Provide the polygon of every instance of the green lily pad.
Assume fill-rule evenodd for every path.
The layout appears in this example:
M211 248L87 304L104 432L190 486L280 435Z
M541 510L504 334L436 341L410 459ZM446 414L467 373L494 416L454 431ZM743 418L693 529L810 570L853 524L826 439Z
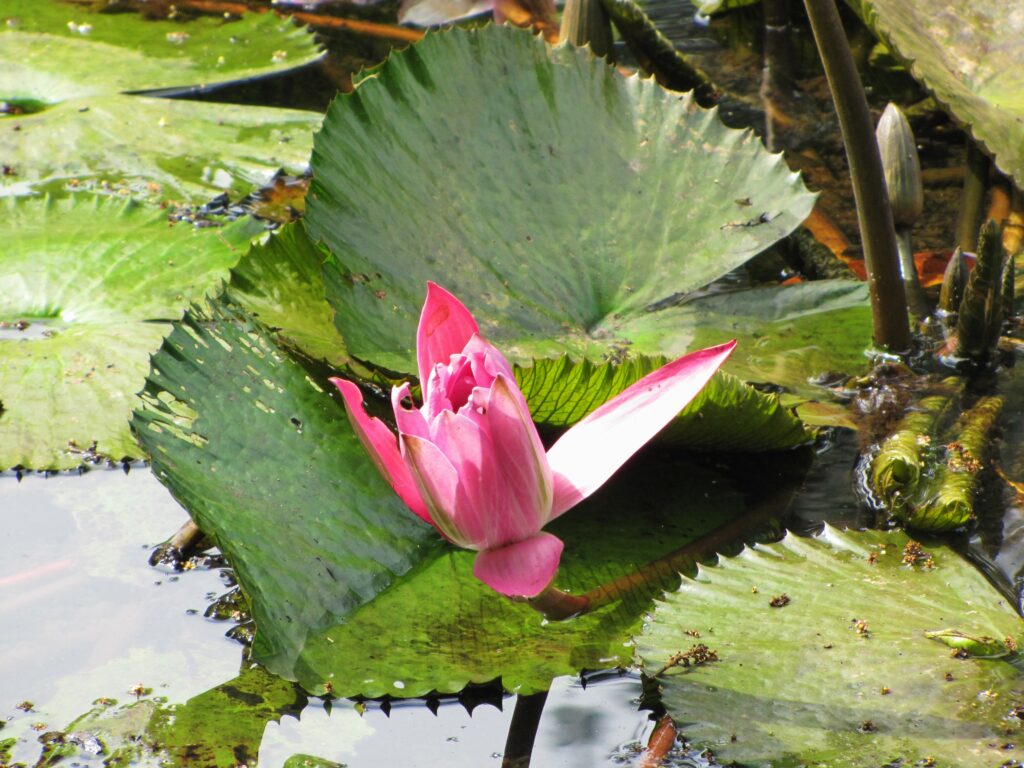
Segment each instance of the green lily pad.
M306 696L293 685L270 674L260 666L246 663L238 676L177 705L167 705L159 699L145 698L118 705L113 699L102 699L64 730L79 735L78 744L65 739L67 758L84 757L89 753L81 742L88 740L103 747L105 759L111 765L156 766L192 766L198 763L211 768L231 768L256 759L267 723L280 721L283 715L298 716L306 702ZM56 761L45 765L61 764Z
M1024 6L999 0L959 0L938 4L924 0L846 0L849 4L889 47L908 63L912 73L993 158L995 164L1005 173L1014 177L1018 186L1024 185L1024 49L1019 42L1024 28Z
M589 613L567 621L548 621L528 606L504 599L472 576L473 552L446 549L333 627L310 635L296 668L299 682L316 693L329 682L335 695L412 697L434 692L457 692L469 684L501 679L504 689L524 695L548 689L552 677L593 669L630 665L633 652L632 636L637 633L654 596L678 584L678 568L692 566L692 559L651 569L633 590ZM594 590L688 544L733 519L744 510L743 498L721 475L680 459L658 459L648 456L622 473L600 492L546 528L566 542L556 585L577 594Z
M116 191L154 200L177 199L183 201L204 200L224 192L236 198L266 184L277 170L302 173L308 162L312 133L320 123L321 115L303 111L163 99L113 94L103 94L62 103L39 113L0 119L0 154L11 171L0 184L0 196L46 190L55 192L80 188Z
M263 243L254 245L231 272L230 295L245 308L251 316L269 328L276 329L278 341L297 349L314 360L322 360L337 368L349 362L344 343L333 322L334 312L325 300L321 266L328 254L308 240L301 221L286 226Z
M97 455L117 460L142 457L128 430L128 420L136 403L134 393L144 385L149 357L186 305L216 287L259 229L250 223L200 230L187 223L169 224L166 212L131 202L98 198L75 198L60 200L1 199L3 251L0 255L0 320L8 325L0 341L0 468L66 469ZM16 330L18 323L28 323L24 330Z
M685 351L696 331L659 325L659 318L687 311L671 306L682 297L722 276L794 229L810 211L814 198L778 156L767 153L753 134L729 129L686 96L665 91L651 81L624 77L582 49L548 46L525 31L501 27L436 33L392 58L354 91L336 100L313 144L314 179L307 202L307 226L312 237L324 241L334 256L325 266L326 294L351 355L401 372L415 369L411 346L427 279L437 281L461 298L475 314L485 335L520 362L567 353L592 359Z
M321 55L309 31L273 14L251 14L239 19L205 16L190 20L147 20L137 13L98 13L57 0L6 0L0 12L0 63L0 100L31 100L50 104L96 94L218 84L260 76L309 63Z
M137 436L150 455L155 471L203 530L212 536L229 559L251 599L257 630L252 653L274 673L294 679L294 663L308 633L328 626L372 598L434 549L440 538L410 513L380 476L348 424L342 405L298 364L279 350L265 330L218 304L209 318L193 308L153 358L153 371L132 425Z
M251 599L257 629L253 655L276 673L299 680L308 690L344 696L416 696L432 691L458 691L468 683L501 679L507 689L523 692L544 690L552 676L629 663L630 642L653 595L678 584L678 570L692 564L692 556L683 555L642 572L637 587L583 618L550 624L529 607L503 599L471 576L473 553L453 550L406 509L376 472L324 381L289 358L266 330L216 302L209 316L190 312L153 358L153 371L133 425L159 476L224 551ZM745 509L744 497L721 474L678 459L651 454L631 467L581 506L548 527L567 544L557 584L576 593L593 590L686 545L731 520Z
M1024 756L1018 744L1022 725L1015 713L1024 700L1020 668L1008 659L953 658L946 646L926 636L928 632L953 628L974 637L1019 638L1023 628L1018 614L972 565L944 545L915 550L904 533L860 532L841 533L829 527L818 538L805 539L790 535L776 545L758 546L701 571L658 605L638 644L647 673L656 674L676 655L701 642L717 654L717 662L678 664L659 675L665 704L694 747L711 749L719 761L780 768L813 765L871 766L923 764L929 757L939 765L991 766ZM683 633L688 629L702 633L699 641Z

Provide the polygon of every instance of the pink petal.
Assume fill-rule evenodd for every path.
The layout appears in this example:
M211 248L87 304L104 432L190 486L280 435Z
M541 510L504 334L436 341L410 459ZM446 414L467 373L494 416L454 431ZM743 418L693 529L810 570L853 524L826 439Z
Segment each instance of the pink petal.
M404 435L400 438L403 453L420 493L425 501L435 527L449 540L460 546L470 548L473 542L467 539L453 518L456 511L468 511L469 506L459 488L459 474L446 456L430 440L412 435Z
M493 452L492 460L501 476L500 483L506 490L506 519L504 526L516 538L539 531L549 520L553 497L553 478L543 446L523 396L515 382L503 374L499 374L492 385L483 418L487 424Z
M501 594L512 597L534 597L542 592L552 581L556 575L564 543L552 534L541 532L534 536L497 549L486 550L479 553L474 563L474 576Z
M651 373L594 411L564 434L546 454L554 477L554 497L552 517L556 517L590 495L608 480L615 471L663 428L697 395L734 349L736 341L691 353Z
M330 378L342 395L346 410L354 431L378 470L406 505L418 516L429 523L433 522L406 463L401 456L396 436L380 419L370 417L363 407L361 390L352 382L338 378Z
M478 330L477 324L468 309L449 292L432 282L428 282L427 296L421 313L417 334L417 360L421 386L425 386L436 363L448 366L452 354L459 354Z
M428 437L429 432L426 420L420 410L413 407L406 408L402 402L406 400L412 401L410 384L406 381L400 387L392 387L391 402L396 421L396 425L400 434Z

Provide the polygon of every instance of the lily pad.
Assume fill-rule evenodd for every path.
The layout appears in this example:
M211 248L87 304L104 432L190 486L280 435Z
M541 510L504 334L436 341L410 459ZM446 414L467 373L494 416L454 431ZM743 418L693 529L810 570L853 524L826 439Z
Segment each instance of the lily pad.
M0 185L0 196L44 190L56 192L87 187L98 190L110 190L156 200L204 200L225 192L235 198L266 184L278 169L302 173L308 162L312 132L319 125L320 115L303 111L163 99L113 94L104 94L59 104L40 113L0 119L0 154L11 170Z
M654 594L678 584L678 569L693 563L685 554L642 572L637 587L579 620L549 624L527 606L507 601L478 582L471 574L473 553L452 550L406 509L375 470L321 376L290 359L263 328L217 302L208 316L191 311L153 358L153 371L133 426L160 477L228 556L251 600L257 629L253 655L276 673L299 680L308 690L344 696L417 696L433 690L454 692L471 683L501 678L506 689L524 692L544 690L552 676L629 663L629 642ZM549 528L567 543L558 585L578 593L596 589L682 547L735 518L746 509L743 495L720 472L652 453Z
M632 663L632 641L654 596L679 584L677 570L662 562L644 573L635 589L586 614L564 622L549 622L528 606L505 599L472 577L473 552L444 550L332 628L310 635L296 668L299 682L316 693L328 682L336 695L412 697L435 691L454 693L471 683L483 683L499 678L507 691L526 694L547 690L553 677ZM683 547L743 513L745 500L723 476L685 460L644 457L591 498L547 528L567 543L555 585L578 594L597 589Z
M440 540L432 530L411 514L379 475L349 425L342 406L298 364L278 350L265 330L218 305L208 317L193 309L153 358L153 369L132 426L151 457L155 471L202 529L212 535L231 563L251 599L257 630L252 653L274 673L294 679L294 663L308 633L331 624L373 597L424 557Z
M667 92L652 82L622 75L586 51L569 46L551 47L521 29L489 27L436 33L393 57L354 91L334 102L314 143L314 178L307 204L307 225L312 238L324 241L334 256L325 266L326 293L351 354L397 371L415 370L411 346L426 281L435 280L460 297L475 314L485 335L522 363L567 352L595 360L624 353L680 354L690 347L696 330L658 325L661 318L687 312L673 306L679 299L730 271L794 229L809 214L814 198L777 155L767 153L753 134L729 129L685 95Z
M128 432L128 420L136 403L134 393L144 385L148 359L188 303L216 288L260 228L248 222L201 230L186 223L170 224L165 211L119 200L96 198L57 200L0 199L4 248L0 258L0 319L8 330L0 330L0 468L19 466L36 469L62 469L77 466L88 458L132 459L143 456Z
M684 448L706 450L779 450L808 442L814 436L790 410L784 407L777 396L761 393L730 375L719 372L699 394L662 433L661 440ZM534 421L546 425L562 427L570 426L644 376L667 362L665 358L633 357L619 365L572 361L565 357L552 360L538 360L529 368L516 368L516 377L528 401Z
M146 20L138 13L98 13L58 0L6 0L0 12L0 63L0 99L36 101L49 104L98 94L220 84L269 74L315 61L321 54L309 31L273 14L250 14L240 18L204 16L189 21L165 19Z
M13 0L3 8L7 25L0 29L0 100L29 107L24 113L0 116L0 153L5 165L0 197L91 188L156 200L203 200L224 192L237 197L267 183L276 171L303 172L308 162L312 134L322 116L302 111L127 96L118 92L217 83L268 74L313 60L319 55L310 35L271 14L249 16L233 22L207 17L188 22L143 20L138 14L96 14L53 0Z
M659 675L665 704L694 747L711 749L719 761L754 766L844 765L850 768L935 761L938 765L991 766L1024 756L1017 746L1022 725L1015 713L1024 700L1020 669L1012 659L952 658L950 648L925 633L952 628L972 637L1019 638L1024 628L1012 606L970 564L946 546L915 547L903 533L861 532L842 533L827 527L821 536L809 540L789 535L776 545L758 546L705 569L658 605L638 644L647 673L656 674L676 655L701 642L717 655L717 660L677 665ZM700 641L684 634L686 630L701 632Z
M1018 186L1024 185L1024 48L1019 44L1024 31L1024 6L999 0L953 0L939 4L925 0L846 0L892 51L908 63L911 72L993 158L994 163L1005 173L1014 177Z
M249 314L265 326L276 330L278 341L297 349L310 358L324 361L337 368L349 362L344 343L333 322L333 309L325 302L321 266L328 254L308 240L301 221L284 227L265 242L254 245L232 271L230 289L232 297L248 310Z

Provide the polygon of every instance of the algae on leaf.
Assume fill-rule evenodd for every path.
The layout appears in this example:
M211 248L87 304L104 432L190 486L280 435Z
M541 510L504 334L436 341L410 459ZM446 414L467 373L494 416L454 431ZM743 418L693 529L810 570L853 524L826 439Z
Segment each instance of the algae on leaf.
M65 469L79 465L92 456L117 460L143 457L128 431L128 422L149 366L149 357L187 305L217 287L260 229L249 222L199 229L186 222L169 223L166 211L116 199L73 197L65 200L0 199L0 241L0 320L7 325L0 340L0 469L21 466L33 469Z
M985 767L1024 757L1019 746L1022 724L1015 712L1024 702L1020 673L1012 659L960 659L925 633L953 629L968 636L1019 639L1024 628L1015 610L970 563L946 546L921 548L901 532L840 532L827 526L822 535L808 540L791 534L776 545L758 546L705 569L658 605L637 644L645 667L653 675L673 656L700 641L717 653L718 661L671 669L659 676L665 705L694 747L711 749L719 761L778 768L820 764L870 768L885 764L913 765L930 758L942 766ZM772 608L772 599L784 594L789 601ZM685 632L700 631L698 642Z

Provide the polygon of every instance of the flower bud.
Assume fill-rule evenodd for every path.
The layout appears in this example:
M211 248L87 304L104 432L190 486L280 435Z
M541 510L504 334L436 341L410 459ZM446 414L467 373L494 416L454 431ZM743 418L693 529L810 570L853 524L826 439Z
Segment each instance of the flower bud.
M923 187L921 171L914 137L907 119L898 107L890 103L884 111L876 129L876 138L879 148L895 224L898 227L910 227L917 221L923 209Z

